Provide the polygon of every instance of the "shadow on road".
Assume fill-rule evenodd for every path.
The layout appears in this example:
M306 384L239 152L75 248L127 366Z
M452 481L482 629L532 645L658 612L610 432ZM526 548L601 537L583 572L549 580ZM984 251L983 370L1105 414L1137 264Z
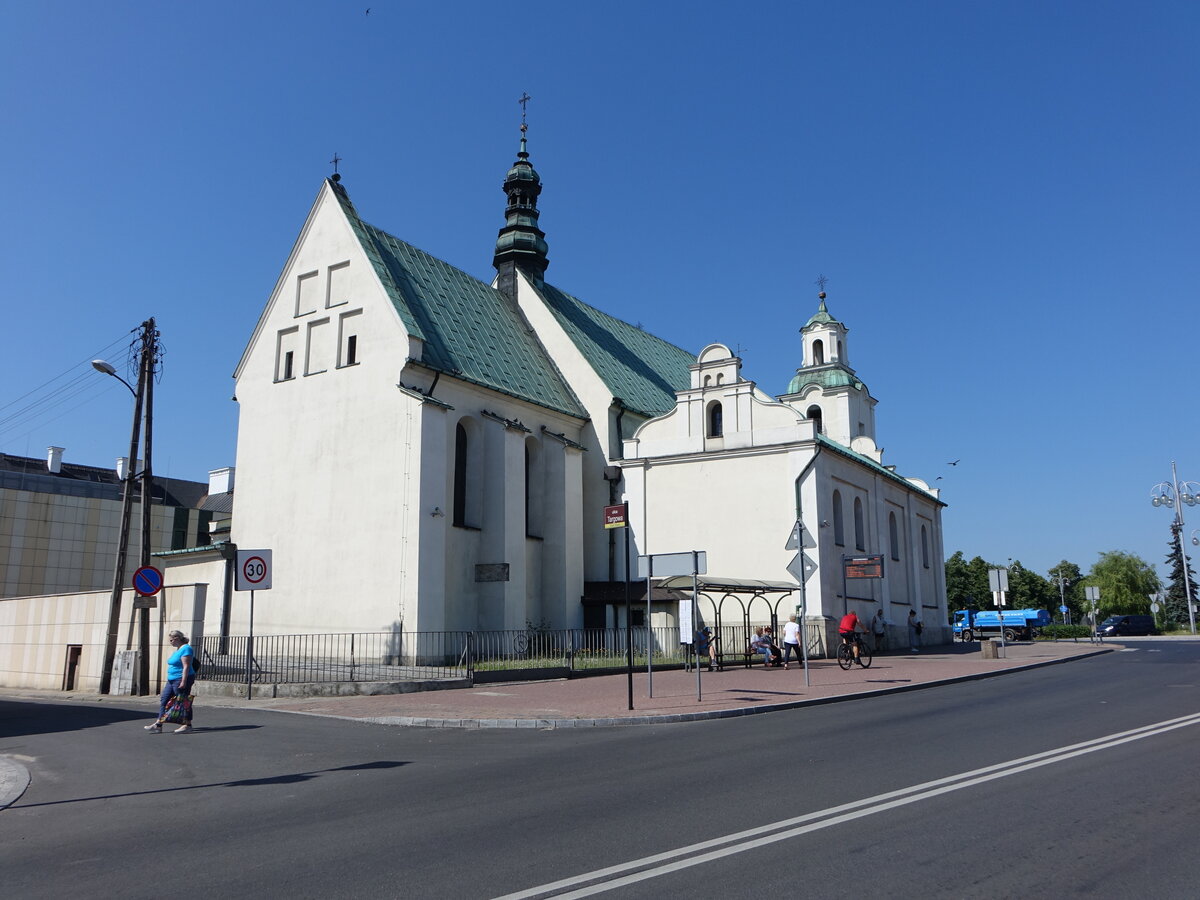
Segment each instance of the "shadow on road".
M154 714L144 709L131 709L108 705L92 705L27 702L0 699L0 738L27 735L72 731L147 718Z
M383 760L320 770L283 774L253 779L248 779L127 792L36 803L15 803L8 808L15 810L63 805L100 800L109 800L123 797L146 796L157 794L200 790L211 788L234 787L249 787L299 783L309 781L332 773L397 768L408 764L407 762Z

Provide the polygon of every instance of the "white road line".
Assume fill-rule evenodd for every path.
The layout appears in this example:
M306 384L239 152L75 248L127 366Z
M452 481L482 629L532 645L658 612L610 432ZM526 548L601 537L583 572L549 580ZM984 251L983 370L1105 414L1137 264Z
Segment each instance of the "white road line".
M951 776L766 825L598 870L503 896L495 900L529 900L536 897L554 896L562 900L586 897L738 853L937 796L1176 729L1200 724L1200 714L1192 714ZM555 892L589 883L598 882L568 893ZM627 872L634 873L618 878L612 878Z

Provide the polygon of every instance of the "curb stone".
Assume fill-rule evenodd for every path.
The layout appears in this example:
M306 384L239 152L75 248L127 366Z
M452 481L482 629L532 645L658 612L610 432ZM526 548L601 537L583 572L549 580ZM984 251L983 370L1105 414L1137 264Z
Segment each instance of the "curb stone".
M27 788L31 780L29 771L25 766L7 757L0 755L0 810L4 809L21 797Z

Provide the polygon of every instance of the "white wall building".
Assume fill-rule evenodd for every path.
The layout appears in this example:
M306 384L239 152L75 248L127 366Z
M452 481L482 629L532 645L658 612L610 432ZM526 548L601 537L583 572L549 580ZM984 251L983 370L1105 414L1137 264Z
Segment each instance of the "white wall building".
M621 321L544 282L549 255L536 210L541 186L522 137L519 156L505 178L506 219L495 248L496 281L490 286L362 221L337 175L324 182L234 374L240 414L237 456L238 494L231 538L242 548L273 549L273 587L256 598L256 632L522 629L528 623L570 627L616 624L604 589L625 578L615 533L603 529L602 507L629 499L637 554L707 549L710 570L735 577L789 580L784 539L798 515L809 526L818 567L807 596L811 616L837 616L849 604L866 613L881 602L895 623L910 604L931 624L945 621L940 502L928 485L885 468L875 444L874 401L847 363L846 328L822 306L802 331L803 363L785 394L775 399L741 377L740 361L718 343L695 355ZM845 590L839 558L867 552L887 555L886 578ZM245 604L235 604L221 630L245 633Z

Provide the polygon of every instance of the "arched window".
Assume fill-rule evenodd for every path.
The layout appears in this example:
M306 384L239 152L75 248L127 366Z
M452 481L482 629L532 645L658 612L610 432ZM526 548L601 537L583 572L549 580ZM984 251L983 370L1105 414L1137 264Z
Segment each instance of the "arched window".
M723 384L723 373L717 373L716 378L716 384L719 385Z
M889 535L890 553L891 559L896 561L900 560L899 545L898 528L896 516L894 512L889 512Z
M468 440L466 430L461 422L456 425L455 436L453 499L453 514L452 523L458 526L466 525L468 451Z
M483 443L476 424L467 416L456 423L454 434L452 499L451 504L453 525L467 528L478 529L483 520L483 498L482 463Z
M703 379L703 386L706 387L710 386L712 379L712 375L705 375Z
M866 550L863 506L861 498L856 497L854 500L854 516L855 546L857 550L862 551Z
M833 494L833 510L834 542L839 546L844 546L844 527L842 503L840 492L835 490Z
M823 341L818 339L814 341L812 346L813 354L813 365L823 365L825 362L825 355Z
M926 526L922 524L921 529L921 545L922 563L924 568L930 568L929 555L928 538Z
M723 437L723 413L722 404L718 401L714 401L708 408L707 436L711 438Z
M817 434L823 433L823 418L821 408L817 404L809 407L806 414L808 418L814 422Z

